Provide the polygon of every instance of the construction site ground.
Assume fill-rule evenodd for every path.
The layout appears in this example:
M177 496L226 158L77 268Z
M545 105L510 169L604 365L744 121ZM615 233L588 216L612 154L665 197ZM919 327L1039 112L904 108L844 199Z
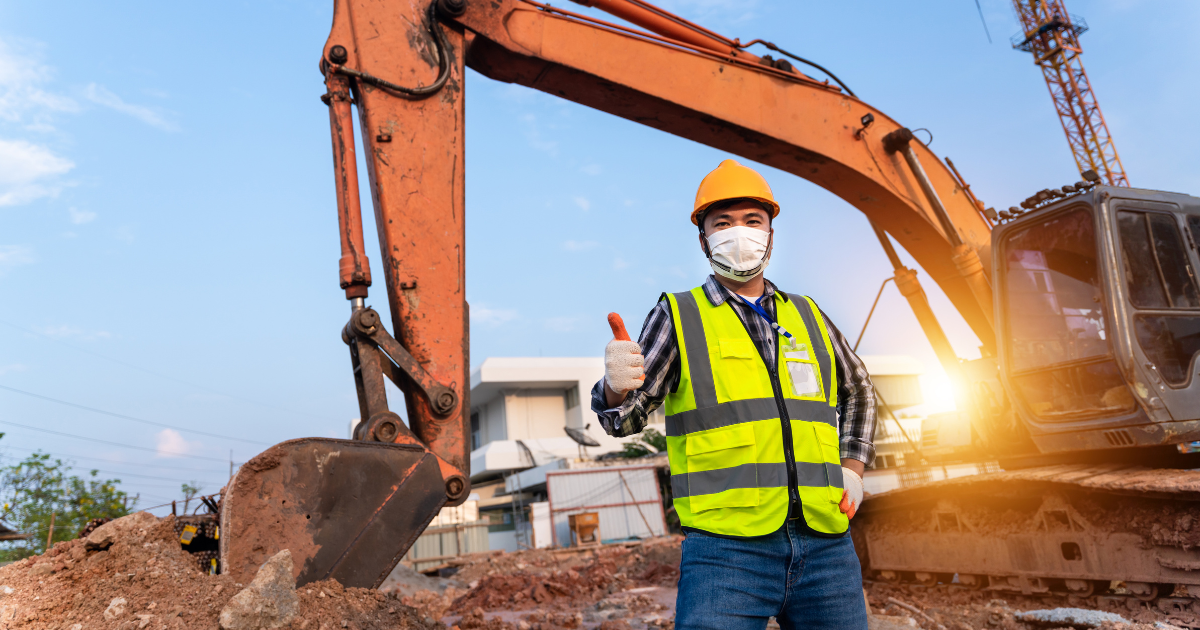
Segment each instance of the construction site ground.
M401 564L378 590L345 587L331 580L294 587L290 556L272 558L250 585L236 584L229 575L210 575L179 545L173 516L162 519L142 512L107 524L85 538L58 543L46 553L0 568L0 629L79 630L151 630L183 628L241 630L270 627L297 630L377 629L542 630L572 629L643 630L674 627L674 605L682 536L667 537L581 549L529 550L516 553L492 552L459 558L439 572L450 577L429 577ZM1104 613L1093 612L1058 623L1063 611L1053 612L1042 621L1023 616L1027 612L1071 605L1065 598L970 590L953 585L927 587L867 582L866 593L872 611L871 630L918 628L960 630L1102 627L1135 629L1190 627L1188 620L1145 606L1128 606L1116 611L1125 622L1104 621ZM277 564L271 585L268 565Z
M674 605L682 536L675 536L582 549L530 550L514 553L494 552L464 557L442 568L441 573L455 572L448 578L429 578L401 565L380 589L399 594L401 602L416 607L420 616L438 619L451 628L501 630L549 630L554 629L645 630L674 627ZM927 630L1027 630L1051 628L1158 629L1191 628L1189 616L1166 613L1144 603L1115 596L1122 604L1075 612L1068 609L1088 606L1085 602L1058 595L1041 596L988 590L975 591L956 585L891 585L867 580L865 588L871 611L870 630L923 628Z

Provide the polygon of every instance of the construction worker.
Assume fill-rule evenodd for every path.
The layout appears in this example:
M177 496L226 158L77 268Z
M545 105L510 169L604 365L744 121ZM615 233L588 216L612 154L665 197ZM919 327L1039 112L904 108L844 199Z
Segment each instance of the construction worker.
M699 243L714 272L699 288L663 296L645 320L638 343L629 340L615 316L614 337L605 350L605 376L592 390L592 406L606 432L619 438L641 432L654 409L664 402L673 503L684 532L675 627L679 630L762 630L773 616L782 628L867 629L859 563L849 533L849 522L863 498L862 472L874 458L875 394L868 372L842 335L809 297L781 291L762 276L771 256L774 233L770 224L780 210L766 181L758 172L727 159L701 181L690 220L700 228Z

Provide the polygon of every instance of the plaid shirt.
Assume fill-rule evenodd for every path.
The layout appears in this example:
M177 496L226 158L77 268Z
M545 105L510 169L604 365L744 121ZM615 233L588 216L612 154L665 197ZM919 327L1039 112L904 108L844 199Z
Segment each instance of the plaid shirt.
M668 393L676 390L680 379L681 363L669 302L661 299L647 317L638 341L645 358L645 384L629 394L621 405L608 409L603 378L593 387L591 405L605 431L616 437L624 437L643 431L649 415L661 405ZM856 459L870 466L876 451L872 442L876 423L876 403L873 384L863 363L855 354L845 338L821 311L832 342L836 365L841 457ZM741 299L710 275L702 287L706 296L715 307L728 301L745 326L758 350L770 362L769 369L775 370L777 333ZM763 305L770 316L775 319L774 285L766 280Z

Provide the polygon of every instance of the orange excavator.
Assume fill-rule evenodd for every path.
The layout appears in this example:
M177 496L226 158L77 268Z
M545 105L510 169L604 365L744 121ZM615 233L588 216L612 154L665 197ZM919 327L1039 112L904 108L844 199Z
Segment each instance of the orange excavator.
M330 116L341 245L340 284L352 308L341 338L349 345L362 419L351 440L303 439L280 443L246 463L227 487L220 509L222 569L245 583L271 554L290 548L300 584L332 577L349 586L378 586L442 506L460 504L469 494L468 306L465 300L464 67L493 79L523 85L795 174L830 191L867 215L894 268L895 278L944 368L959 385L960 421L970 427L957 457L1001 462L1003 472L925 484L867 499L853 528L867 573L879 579L1100 596L1118 579L1137 597L1185 607L1173 594L1200 588L1200 524L1192 521L1200 495L1200 465L1190 443L1200 440L1200 379L1193 378L1200 341L1200 291L1197 286L1200 199L1186 195L1098 185L1089 172L1081 182L1040 192L1007 211L986 209L955 169L938 158L904 126L858 98L829 72L768 42L729 39L640 0L574 0L622 19L615 23L530 0L335 0L333 26L320 58ZM982 359L960 361L933 314L915 272L902 266L892 238L916 259L982 341ZM356 151L365 152L393 330L364 303L372 278L363 242ZM408 425L388 406L384 378L404 392ZM814 67L829 80L801 73L788 59ZM752 55L755 44L781 56Z

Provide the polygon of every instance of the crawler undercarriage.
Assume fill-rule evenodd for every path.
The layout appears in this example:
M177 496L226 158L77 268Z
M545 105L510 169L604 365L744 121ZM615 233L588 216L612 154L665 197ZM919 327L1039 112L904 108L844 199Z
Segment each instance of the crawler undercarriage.
M1154 469L1115 465L1060 465L959 478L890 491L869 497L854 524L854 535L867 577L886 582L927 584L956 583L968 588L1017 591L1024 594L1053 593L1088 599L1102 607L1132 598L1193 618L1200 613L1200 581L1200 470Z

